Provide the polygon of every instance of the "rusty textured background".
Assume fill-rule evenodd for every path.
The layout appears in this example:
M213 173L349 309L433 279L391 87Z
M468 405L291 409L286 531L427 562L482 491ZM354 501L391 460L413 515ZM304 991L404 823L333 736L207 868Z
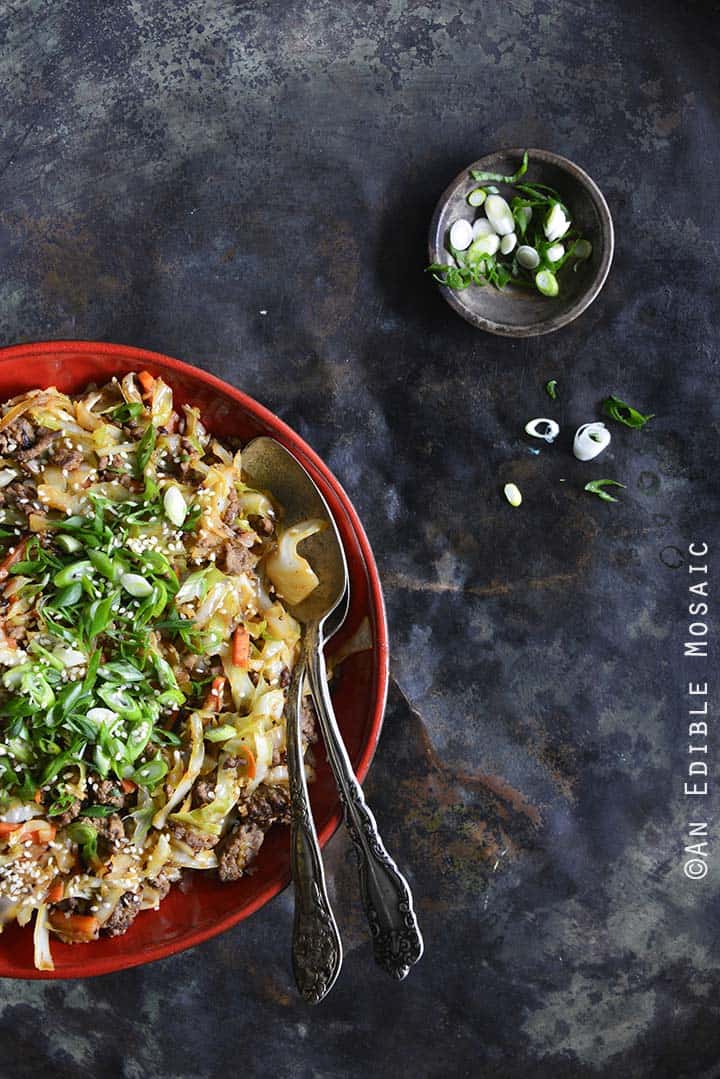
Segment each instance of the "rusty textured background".
M666 0L487 0L481 3L325 0L238 3L191 0L16 0L0 5L0 342L82 336L144 345L190 360L241 386L280 414L324 455L354 498L375 546L386 590L393 644L392 688L386 725L367 789L394 850L412 878L427 943L427 958L405 983L396 987L374 969L355 892L353 857L342 834L327 849L330 877L348 953L341 981L324 1006L310 1011L294 996L287 957L292 900L285 894L239 928L194 951L150 967L79 984L0 984L1 1076L213 1077L241 1074L314 1079L386 1076L659 1079L720 1076L718 1015L720 900L717 869L694 885L682 875L681 852L688 815L683 800L686 570L682 553L691 539L717 539L719 122L717 5ZM550 337L516 343L473 332L446 307L423 272L426 227L439 191L464 164L499 146L526 144L559 150L589 170L608 197L619 234L615 264L601 298L576 324ZM571 429L593 418L608 391L658 415L643 433L618 428L601 464L581 467L570 455ZM564 424L559 443L534 458L519 435L527 418L551 412ZM621 502L609 506L581 492L588 474L622 479ZM512 512L498 493L511 477L526 493L522 510ZM558 378L561 399L550 407L542 384Z

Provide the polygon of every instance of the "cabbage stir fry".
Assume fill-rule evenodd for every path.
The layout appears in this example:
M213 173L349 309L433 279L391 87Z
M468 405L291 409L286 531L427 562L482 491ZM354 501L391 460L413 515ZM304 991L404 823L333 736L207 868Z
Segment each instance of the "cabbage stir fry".
M311 520L284 533L278 529L279 509L270 496L243 483L241 457L207 432L195 407L175 408L170 387L143 371L72 398L52 389L32 391L7 403L0 414L0 925L34 922L35 963L42 970L53 970L50 941L84 942L124 932L141 909L156 909L184 869L211 870L229 882L245 874L272 823L288 821L289 806L283 709L301 630L282 602L298 603L318 581L296 545L322 526ZM307 775L312 779L313 714L308 701L302 706Z

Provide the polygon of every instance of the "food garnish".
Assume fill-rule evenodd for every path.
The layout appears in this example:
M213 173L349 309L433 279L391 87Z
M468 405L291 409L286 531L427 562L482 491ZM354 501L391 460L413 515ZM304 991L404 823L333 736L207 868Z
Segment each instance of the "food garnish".
M620 501L603 489L608 486L616 486L625 489L625 485L617 481L610 479L599 479L588 482L583 489L588 492L596 495L604 501L613 502Z
M35 961L40 970L53 970L50 935L72 944L124 932L141 909L156 908L185 869L217 871L222 880L236 880L246 872L273 821L288 821L289 794L285 752L285 696L298 649L300 626L284 606L308 595L319 581L297 546L320 527L314 520L283 530L280 509L268 494L245 484L241 454L210 434L193 406L175 407L172 391L161 379L142 371L71 397L53 388L28 392L0 408L0 925L34 920ZM307 701L303 707L306 747L312 731L312 713Z
M525 426L525 432L530 436L541 439L549 443L553 442L559 433L560 429L559 425L556 421L546 418L539 418L529 421Z
M592 254L592 246L573 226L570 212L557 191L546 185L522 180L528 168L528 152L524 153L519 169L511 175L472 170L470 176L477 184L504 183L515 191L509 201L493 186L474 187L467 195L466 204L479 212L475 222L460 217L451 224L447 238L448 263L432 263L428 269L441 284L456 290L489 284L501 290L508 284L536 288L542 295L552 298L560 293L560 284L557 275L566 262L573 259L575 269Z
M611 440L611 435L603 422L598 422L587 423L578 428L574 437L573 448L574 457L581 461L589 461L598 456L609 444Z
M631 428L637 429L641 429L650 419L654 418L655 414L643 414L614 395L612 395L603 400L603 411L611 418Z

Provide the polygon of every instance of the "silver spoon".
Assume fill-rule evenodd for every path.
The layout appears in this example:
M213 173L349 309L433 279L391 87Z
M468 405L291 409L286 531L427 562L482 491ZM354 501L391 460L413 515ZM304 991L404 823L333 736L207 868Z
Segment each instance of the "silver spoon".
M355 776L337 724L327 684L323 648L330 622L333 633L338 627L338 615L348 596L348 573L344 552L334 519L317 486L296 458L276 441L265 436L254 440L242 451L243 468L256 485L273 493L285 510L284 523L288 525L313 517L323 519L329 527L303 541L303 554L310 562L321 583L303 602L289 610L304 626L300 658L294 670L298 684L288 708L288 746L290 742L290 727L300 727L297 713L302 676L308 666L310 683L329 760L344 809L346 826L357 851L362 901L370 925L376 962L397 980L404 978L423 953L423 943L415 914L410 888L382 843L374 816L366 803L361 786ZM313 867L324 884L320 859ZM320 908L325 919L330 905ZM294 732L299 746L299 729Z

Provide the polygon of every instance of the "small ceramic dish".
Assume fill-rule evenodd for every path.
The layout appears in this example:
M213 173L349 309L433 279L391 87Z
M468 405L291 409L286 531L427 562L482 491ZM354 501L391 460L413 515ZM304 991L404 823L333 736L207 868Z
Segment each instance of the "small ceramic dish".
M607 277L614 252L614 234L611 216L605 199L596 184L581 168L560 155L542 149L528 149L528 170L520 182L533 182L547 185L557 190L571 215L572 223L592 246L592 254L575 271L567 263L559 273L560 291L556 297L547 297L532 288L508 285L500 291L490 284L480 287L473 284L462 290L454 290L439 284L441 293L453 309L475 327L503 336L522 337L542 335L559 329L576 319L597 297ZM467 196L479 184L471 178L471 170L489 171L512 176L522 161L524 149L507 149L488 155L470 164L452 181L439 200L431 222L429 238L430 263L446 263L449 256L447 245L449 229L455 221L462 218L472 222L483 211L468 205ZM508 200L514 193L508 185L497 183L500 194Z

